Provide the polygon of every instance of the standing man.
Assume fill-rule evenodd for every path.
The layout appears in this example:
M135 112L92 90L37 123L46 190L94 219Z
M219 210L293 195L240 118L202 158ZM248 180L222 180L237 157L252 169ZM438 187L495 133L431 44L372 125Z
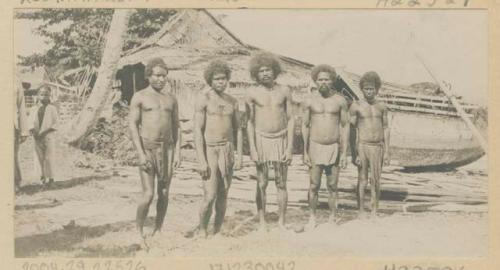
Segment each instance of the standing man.
M157 192L158 196L155 226L151 236L160 231L164 220L168 204L168 196L173 170L180 165L180 130L178 112L178 104L175 96L166 89L168 68L161 58L154 58L147 63L145 73L150 85L145 89L135 93L131 101L129 125L131 137L139 156L139 172L142 184L143 194L137 209L137 225L140 235L145 239L143 228L149 208L154 196L155 186L155 176L157 180Z
M266 202L266 190L268 183L268 174L270 166L274 168L278 199L279 215L278 225L281 229L285 229L285 216L287 204L287 190L286 186L288 165L292 162L292 155L294 124L294 119L292 113L292 99L289 90L274 81L281 72L281 67L277 58L273 54L263 53L254 57L250 62L250 75L257 82L257 86L249 89L246 102L249 115L247 129L251 159L255 162L257 171L257 185L256 200L261 230L266 230L265 212Z
M308 227L313 228L316 226L316 209L318 201L318 194L321 184L322 173L325 172L327 180L327 186L329 194L330 222L335 222L336 211L337 187L340 167L346 168L347 141L349 136L348 111L347 102L343 96L336 92L333 86L335 82L337 75L333 67L326 65L320 65L313 68L311 76L317 87L318 91L311 94L310 98L305 100L304 105L304 113L302 125L302 132L304 143L304 164L310 168L310 186L308 195L310 210L310 217Z
M231 75L231 70L225 62L214 61L206 69L204 75L207 84L212 88L207 92L202 92L198 97L195 110L195 141L200 173L203 181L204 196L200 211L200 219L199 230L204 233L205 238L208 234L207 229L215 201L215 208L214 235L220 231L225 215L228 192L230 187L233 173L233 165L236 170L241 169L242 155L242 132L238 117L238 101L230 95L224 93ZM238 157L235 164L233 145L236 137Z
M24 142L29 135L27 113L25 104L24 89L19 81L15 86L15 102L16 106L15 108L14 131L14 175L15 191L19 190L21 185L22 180L19 162L19 158L18 154L19 150L19 145Z
M56 141L55 134L56 127L58 120L58 115L57 108L51 104L50 95L51 97L51 88L45 84L39 90L40 103L36 106L34 108L30 114L32 126L30 132L33 136L36 155L40 165L41 173L41 177L40 179L43 185L48 181L49 186L54 182L55 154L55 145Z
M361 78L359 84L360 88L363 92L364 98L353 103L350 108L350 120L357 130L357 142L356 147L357 157L355 162L358 167L358 183L357 192L359 213L364 214L364 192L367 185L369 171L371 178L371 197L372 215L377 215L380 193L380 180L382 169L382 165L389 165L389 147L390 131L388 123L388 110L386 106L383 102L377 100L376 97L381 86L381 80L379 76L376 72L371 71L364 74Z

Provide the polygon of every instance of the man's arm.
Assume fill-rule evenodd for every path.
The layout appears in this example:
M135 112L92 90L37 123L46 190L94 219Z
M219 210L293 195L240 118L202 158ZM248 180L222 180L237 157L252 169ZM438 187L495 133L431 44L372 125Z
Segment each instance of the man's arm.
M390 137L390 129L388 119L388 109L384 104L383 108L382 119L382 124L384 136L384 165L389 165L390 161L389 151Z
M50 119L49 121L50 125L44 130L37 135L41 138L42 138L47 134L50 132L54 131L57 129L56 127L58 123L58 115L57 108L53 105L47 105L46 112L45 111L46 117L46 118Z
M172 133L173 131L173 139L175 144L174 157L174 168L176 168L180 166L181 160L181 132L182 132L180 124L179 115L178 103L175 97L172 95L175 101L173 111L172 118L173 128Z
M200 168L200 172L203 179L208 179L209 175L208 174L208 163L206 158L205 147L205 142L203 134L205 129L206 119L206 110L205 95L202 93L198 96L195 107L194 126L195 146L198 160Z
M303 145L304 149L303 154L303 161L305 165L310 166L309 147L310 124L310 100L308 99L304 101L303 106L302 127L301 132L302 130Z
M143 147L139 132L139 127L141 123L141 104L140 97L135 94L131 100L129 118L129 128L132 141L138 153L139 158L140 166L146 166L143 168L148 169L145 151Z
M236 140L237 146L237 157L235 167L235 169L239 170L241 168L243 151L243 143L242 126L241 124L242 120L240 116L238 103L237 99L233 101L234 106L234 110L232 120L233 124L233 128L236 128L237 132Z
M254 162L258 162L258 158L256 149L255 140L255 110L254 106L253 101L251 97L247 97L246 102L246 108L248 117L247 122L247 134L249 142L250 154L251 158Z
M357 128L358 121L357 110L357 105L355 100L351 105L350 109L349 110L349 120L350 124L354 127L355 132L355 136L356 136L354 141L355 142L350 145L352 150L351 153L353 155L352 159L354 163L355 164L359 166L359 156L358 151L359 135L359 131Z
M341 167L346 169L347 165L347 150L349 137L350 133L349 114L347 105L347 101L343 98L342 99L340 116L341 134Z
M292 105L292 98L291 93L288 89L286 92L286 103L287 125L288 144L287 149L287 158L286 163L290 164L292 160L293 143L294 133L294 116L292 110L293 106Z

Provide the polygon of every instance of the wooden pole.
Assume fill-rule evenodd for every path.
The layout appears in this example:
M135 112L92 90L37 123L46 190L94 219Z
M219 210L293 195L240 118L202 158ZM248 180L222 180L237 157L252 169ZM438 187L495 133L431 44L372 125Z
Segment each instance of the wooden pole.
M416 55L417 59L419 60L429 74L433 79L439 86L441 90L445 93L451 103L456 109L459 116L464 120L466 124L472 132L475 138L480 144L486 155L487 153L487 149L488 145L486 141L483 137L480 132L467 115L467 114L462 107L460 103L453 94L451 90L451 86L445 85L443 81L438 80L437 78L427 65L425 63L421 57L417 53Z

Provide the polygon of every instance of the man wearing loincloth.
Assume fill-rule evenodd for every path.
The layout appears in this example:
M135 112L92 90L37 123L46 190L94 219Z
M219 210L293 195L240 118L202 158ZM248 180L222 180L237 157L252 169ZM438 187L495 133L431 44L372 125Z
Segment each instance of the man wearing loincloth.
M254 57L250 63L250 76L257 82L257 86L248 89L247 96L248 123L247 128L251 159L255 162L257 171L257 187L256 200L261 229L266 230L265 212L266 202L266 190L268 183L268 174L270 166L274 168L279 211L279 219L278 224L280 228L284 229L287 203L287 190L286 186L288 165L292 162L292 156L294 120L292 113L292 99L289 90L274 81L281 72L281 66L275 56L267 53L262 53Z
M376 72L371 71L364 74L361 78L359 84L360 88L363 92L364 98L354 102L350 108L350 121L356 128L357 140L356 149L357 157L354 161L358 167L358 183L357 192L358 206L360 214L364 214L364 194L368 181L368 175L370 172L370 178L372 215L376 215L378 208L380 193L380 179L383 165L389 165L389 143L390 133L387 116L388 112L386 105L382 102L377 100L376 97L381 86L381 80L379 76Z
M310 97L305 100L303 106L304 112L302 126L302 133L304 141L304 164L310 168L310 185L308 194L310 210L310 217L308 227L312 228L316 226L316 209L318 201L318 194L321 184L322 172L326 174L329 196L330 218L330 222L335 222L336 210L337 186L340 167L346 168L347 163L346 159L347 145L347 140L349 136L348 113L347 102L343 96L336 92L333 86L337 76L334 68L328 65L319 65L312 69L311 76L317 87L317 91L313 92Z
M206 69L204 75L206 82L211 87L208 91L200 93L196 102L194 123L195 129L195 143L200 173L203 181L204 196L200 210L200 218L199 231L203 233L204 237L208 236L207 228L212 213L212 209L215 201L214 235L220 231L225 215L228 192L230 187L233 173L233 165L236 170L241 169L242 153L242 132L238 117L238 101L230 95L224 93L231 75L231 70L225 62L214 61ZM235 163L233 144L236 137L238 156Z
M138 153L139 159L139 172L142 184L143 194L137 209L137 226L141 236L146 239L143 228L149 208L154 196L155 184L155 176L157 180L157 192L158 196L157 207L157 213L154 230L152 231L151 236L160 231L167 210L169 189L173 172L180 164L180 130L178 112L178 104L175 96L166 89L168 68L161 58L154 58L147 63L145 73L150 85L145 89L135 93L131 101L130 110L129 126L132 140Z

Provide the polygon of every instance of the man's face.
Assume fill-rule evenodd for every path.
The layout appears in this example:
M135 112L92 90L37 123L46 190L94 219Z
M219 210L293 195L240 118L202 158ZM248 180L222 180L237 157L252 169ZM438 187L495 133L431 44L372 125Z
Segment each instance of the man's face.
M217 73L213 75L212 82L212 87L216 92L220 93L224 91L226 89L228 81L226 74L222 73Z
M50 100L50 93L49 91L45 89L41 89L39 94L40 100L42 103L47 104Z
M378 92L378 90L373 82L364 82L363 85L362 91L364 95L365 99L370 100L374 99Z
M257 78L260 83L265 84L269 84L273 82L274 80L274 73L271 67L265 66L261 66L258 71Z
M326 72L319 72L319 73L315 82L318 88L318 90L321 94L325 94L329 92L332 87L332 84L333 82L331 78L330 73Z
M163 68L159 66L155 66L152 70L152 74L148 77L148 80L152 88L156 90L161 90L165 87L167 74L169 72Z

